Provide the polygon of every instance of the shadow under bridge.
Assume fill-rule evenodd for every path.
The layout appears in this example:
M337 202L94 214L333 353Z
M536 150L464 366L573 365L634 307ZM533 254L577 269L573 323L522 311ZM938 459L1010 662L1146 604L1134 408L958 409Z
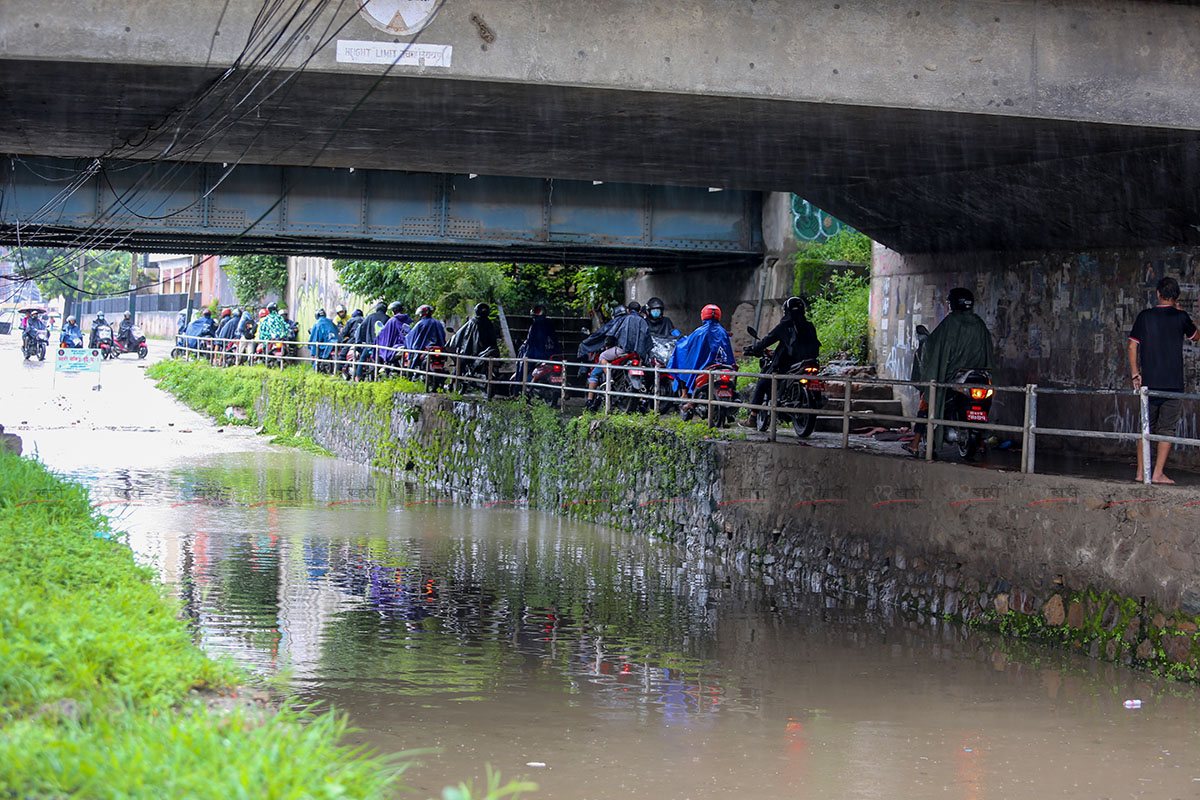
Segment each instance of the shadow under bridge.
M753 266L762 258L761 196L758 192L584 181L343 169L163 162L119 162L17 157L0 164L0 244L170 252L263 253L408 260L492 260L624 266Z

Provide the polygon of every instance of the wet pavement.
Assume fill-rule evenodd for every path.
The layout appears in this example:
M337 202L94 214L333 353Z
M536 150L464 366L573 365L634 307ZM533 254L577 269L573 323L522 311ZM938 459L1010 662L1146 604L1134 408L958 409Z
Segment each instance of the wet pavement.
M1181 798L1200 797L1200 696L1196 689L1062 651L1030 646L857 602L741 583L725 584L680 563L674 551L644 537L500 505L475 509L453 505L358 465L277 447L243 429L218 428L151 387L134 361L105 366L100 393L73 383L50 385L47 368L19 367L0 394L0 421L24 419L26 443L51 467L92 486L94 498L177 595L201 645L263 675L280 675L303 699L334 703L361 729L351 740L390 752L435 747L404 779L422 797L439 795L442 785L483 776L484 764L538 781L546 798L980 798ZM1128 711L1121 701L1137 698L1144 706ZM0 345L0 358L20 358Z

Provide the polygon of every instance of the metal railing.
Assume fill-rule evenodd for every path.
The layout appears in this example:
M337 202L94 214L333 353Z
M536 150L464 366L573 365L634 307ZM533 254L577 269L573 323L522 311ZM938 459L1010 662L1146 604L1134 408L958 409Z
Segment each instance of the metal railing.
M1152 398L1200 400L1200 395L1162 391L1040 387L1035 384L1012 386L910 381L821 374L747 372L736 369L669 370L645 363L606 364L498 356L461 355L450 352L389 348L373 344L317 344L292 341L199 337L197 346L185 347L186 335L178 335L172 356L210 360L217 365L264 363L270 366L306 364L320 371L368 380L394 376L423 380L430 389L448 388L457 392L476 390L490 398L499 394L539 395L566 412L569 398L587 394L601 399L606 414L623 401L626 409L658 413L687 403L714 426L732 421L739 409L770 415L763 429L769 441L777 441L780 422L809 416L840 420L841 448L849 448L851 420L927 425L926 442L934 442L937 428L975 429L1021 436L1021 473L1035 473L1038 436L1134 441L1142 450L1142 482L1151 483L1151 443L1165 442L1200 447L1200 439L1156 434L1150 431L1150 402ZM1044 395L1133 397L1140 403L1140 431L1106 431L1038 426L1038 399ZM1022 425L934 417L940 392L965 390L983 388L999 394L1020 395L1023 399ZM853 410L853 386L912 387L925 392L931 414L927 417ZM820 381L827 388L840 387L840 409L802 407L780 404L781 388L789 381ZM718 376L769 380L770 390L766 403L754 404L734 397L724 401L713 394ZM698 395L662 393L662 379L706 375L705 389ZM592 371L599 365L604 378L595 389L570 385L568 370ZM531 379L537 364L561 365L558 381L548 383ZM641 392L614 388L617 374L643 378ZM443 371L429 368L431 352L445 361ZM311 351L332 347L331 357L320 358ZM933 461L935 449L927 443L924 459Z

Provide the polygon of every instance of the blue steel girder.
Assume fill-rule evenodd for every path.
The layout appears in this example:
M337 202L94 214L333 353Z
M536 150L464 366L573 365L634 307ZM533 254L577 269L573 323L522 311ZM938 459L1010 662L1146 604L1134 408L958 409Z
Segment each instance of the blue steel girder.
M569 180L316 168L164 162L94 162L24 157L6 159L0 167L0 243L145 251L299 254L425 260L503 260L638 266L752 264L762 256L761 196L755 192Z

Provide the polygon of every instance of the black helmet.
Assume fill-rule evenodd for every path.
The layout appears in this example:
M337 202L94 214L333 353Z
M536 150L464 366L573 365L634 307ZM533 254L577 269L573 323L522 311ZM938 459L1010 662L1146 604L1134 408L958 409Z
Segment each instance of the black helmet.
M784 302L783 307L785 313L791 315L804 315L806 309L804 302L799 296L791 296Z
M326 312L324 308L319 308L315 313L316 318L321 318L326 317Z
M267 308L268 312L273 313L278 311L278 304L273 302L273 303L268 304Z
M531 308L530 313L531 316L539 316L544 315L545 311L543 306L539 304L540 305L535 305Z
M662 309L665 307L663 301L656 296L651 298L647 301L646 308L649 309L656 309L654 308Z
M612 315L614 318L618 316L624 315L627 311L627 307L623 304L618 303L614 305L612 311Z
M432 306L427 304L423 304L417 308L417 312L418 316L423 318L427 317L431 317L433 312Z
M951 290L948 297L949 304L952 311L967 311L972 310L974 303L974 297L971 291L962 287L958 287Z
M397 315L403 312L403 304L399 301L394 301L389 304L387 308L390 313L394 315Z
M387 303L381 300L374 305L374 312L381 313L387 310Z
M628 312L633 313L638 313L641 309L641 305L635 300L631 300L627 305Z
M490 307L485 303L479 303L474 308L474 315L478 317L487 317L490 313Z
M363 317L363 313L361 309L355 309L350 317L359 318Z

